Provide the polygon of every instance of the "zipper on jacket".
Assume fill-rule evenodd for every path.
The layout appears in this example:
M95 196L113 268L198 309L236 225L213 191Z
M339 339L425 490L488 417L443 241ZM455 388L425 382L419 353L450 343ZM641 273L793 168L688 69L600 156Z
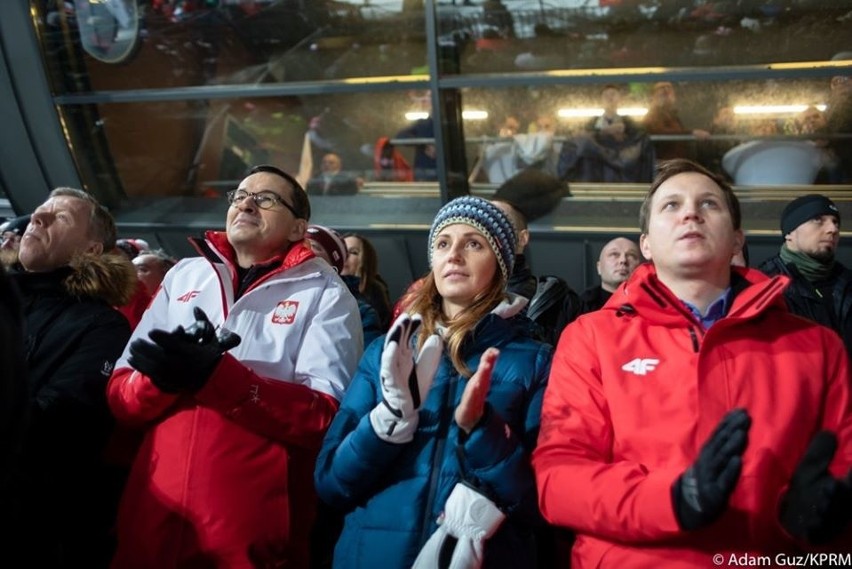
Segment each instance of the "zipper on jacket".
M449 426L445 426L442 421L438 426L437 438L430 473L429 488L424 510L424 515L421 521L421 536L419 541L418 550L422 548L431 536L429 529L433 521L432 517L433 505L435 498L443 460L444 449L449 433ZM448 386L443 404L441 409L450 409L450 399L454 390ZM451 364L448 368L454 372L454 369ZM452 420L452 413L449 418ZM455 389L458 389L457 384Z
M690 335L692 342L692 346L695 353L698 353L700 349L699 341L694 327L690 326L689 329Z

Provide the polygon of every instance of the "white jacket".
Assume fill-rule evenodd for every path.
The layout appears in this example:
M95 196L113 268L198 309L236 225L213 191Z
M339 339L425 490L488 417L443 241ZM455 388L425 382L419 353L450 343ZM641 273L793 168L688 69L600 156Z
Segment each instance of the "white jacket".
M261 376L302 384L340 400L363 352L363 338L357 302L334 270L325 262L315 257L302 259L296 265L274 270L266 275L235 301L234 267L208 238L205 256L184 259L170 270L131 338L145 337L152 328L170 331L179 325L186 327L194 322L193 307L200 306L214 325L237 333L243 341L230 354ZM129 342L115 368L128 367Z

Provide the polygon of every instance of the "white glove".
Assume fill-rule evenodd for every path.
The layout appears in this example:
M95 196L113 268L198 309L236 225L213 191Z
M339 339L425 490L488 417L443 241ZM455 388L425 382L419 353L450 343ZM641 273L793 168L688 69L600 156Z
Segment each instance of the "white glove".
M438 520L439 526L423 547L415 561L412 569L478 569L482 566L484 542L495 533L506 517L493 502L473 488L462 483L457 483L448 498L443 512Z
M423 321L419 315L411 315L404 313L393 323L386 337L381 359L380 376L383 401L370 412L370 420L376 434L385 441L398 444L410 442L417 428L419 419L418 410L427 396L440 360L443 342L437 334L431 335L424 343L415 361L413 356L412 339Z

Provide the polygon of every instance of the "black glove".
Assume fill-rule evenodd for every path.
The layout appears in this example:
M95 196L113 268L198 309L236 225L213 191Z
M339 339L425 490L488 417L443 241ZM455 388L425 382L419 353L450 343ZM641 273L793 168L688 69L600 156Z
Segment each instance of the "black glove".
M148 333L153 343L139 337L130 344L130 354L128 361L131 366L149 377L154 385L162 391L169 393L198 390L204 385L223 354L240 343L241 339L237 334L226 331L217 337L215 329L201 308L195 306L194 313L196 320L187 330L180 326L169 332L155 328Z
M680 527L685 530L695 530L710 524L720 517L728 505L728 501L735 488L739 478L742 465L741 457L747 445L747 434L751 424L751 420L745 409L736 409L725 415L700 451L697 459L677 480L673 486L673 500L675 513Z
M837 449L837 438L831 431L821 431L814 437L792 476L788 490L781 502L780 513L780 522L787 532L795 538L814 545L823 544L829 542L843 531L852 518L852 469L844 479L836 479L829 473L828 468Z

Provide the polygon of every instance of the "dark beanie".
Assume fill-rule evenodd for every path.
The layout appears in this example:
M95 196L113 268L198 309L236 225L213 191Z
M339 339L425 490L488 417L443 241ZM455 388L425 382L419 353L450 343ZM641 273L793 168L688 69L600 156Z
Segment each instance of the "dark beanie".
M805 222L823 215L831 215L836 216L840 221L840 213L837 207L832 200L822 195L816 194L809 194L795 199L786 206L783 211L781 217L781 229L782 237L788 234Z

